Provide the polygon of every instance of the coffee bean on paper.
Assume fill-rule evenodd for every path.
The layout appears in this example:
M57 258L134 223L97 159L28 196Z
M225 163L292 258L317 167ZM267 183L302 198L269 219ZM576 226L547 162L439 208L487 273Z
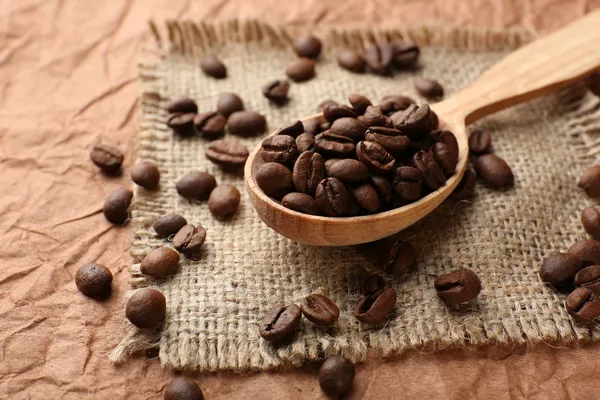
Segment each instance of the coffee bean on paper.
M314 59L318 58L321 52L322 44L320 40L316 37L312 35L307 35L300 38L296 41L294 45L294 49L296 53L299 57L304 57Z
M123 225L129 218L129 206L133 197L133 192L123 188L118 188L109 195L105 201L103 208L103 214L108 221L116 225Z
M294 165L293 172L293 182L296 190L303 193L314 194L318 184L325 178L325 166L323 157L317 153L309 151L301 153Z
M368 67L375 73L380 75L384 75L390 72L394 51L392 46L388 43L379 42L381 43L374 43L365 49L364 58Z
M297 149L300 154L307 151L310 151L314 150L314 142L315 138L313 134L309 133L303 133L296 138L296 143Z
M369 172L366 165L355 159L342 159L333 164L330 168L330 175L346 183L356 183L366 181L369 177Z
M581 240L574 243L568 250L568 254L576 256L583 261L583 266L596 265L600 265L600 243L594 240Z
M392 43L393 51L393 64L395 68L401 69L405 69L412 68L417 62L420 54L420 50L418 46L412 43L403 41L397 41Z
M140 269L143 274L155 277L161 277L175 273L179 262L179 253L167 247L161 247L153 250L145 256L140 265Z
M438 81L432 79L422 78L415 81L415 89L424 97L429 99L433 99L443 97L444 94L444 90L442 86Z
M477 175L470 168L465 171L462 179L456 187L452 194L453 198L457 200L464 200L474 196Z
M200 66L203 72L207 75L218 79L222 79L227 77L227 69L225 65L219 58L214 55L209 55L201 60Z
M541 280L552 285L561 285L570 282L573 278L583 267L582 261L578 256L568 253L554 253L544 259L541 267L539 273Z
M329 396L337 398L349 392L352 388L355 375L355 367L348 359L335 355L328 357L321 367L319 373L319 384L322 390Z
M474 167L478 177L482 179L483 184L493 189L499 189L512 187L514 184L514 177L512 171L506 162L499 157L493 154L487 154L477 158L474 163Z
M600 294L600 265L594 265L581 269L575 276L573 282L577 287L584 287L589 289L593 291L598 294Z
M300 309L296 304L291 304L287 306L277 306L265 315L261 321L259 326L259 330L261 337L270 342L279 342L293 335L300 322L302 314Z
M294 191L294 184L292 178L292 172L286 167L281 164L272 162L268 162L260 166L255 173L255 179L258 186L266 195L279 201L287 194Z
M384 97L383 97L378 105L380 108L382 113L387 115L391 115L396 112L406 110L411 104L415 104L415 101L411 98L406 96L398 95L389 95Z
M188 173L181 178L179 180L176 184L176 189L179 195L191 201L194 200L202 200L207 199L211 192L216 186L217 184L214 176L206 172L205 172L195 170Z
M227 219L234 215L237 211L240 203L241 197L239 190L235 186L227 184L223 184L218 186L212 191L208 200L208 208L212 215L220 219Z
M600 212L597 208L593 207L587 207L582 211L581 218L582 224L587 233L595 237L600 238Z
M205 400L201 389L193 380L183 376L175 376L166 387L164 393L164 400Z
M357 205L368 213L375 213L379 211L381 206L380 200L376 190L368 183L362 183L349 186L349 189L354 198Z
M310 321L319 326L327 326L333 324L339 317L340 312L339 309L335 303L325 296L320 294L311 294L302 301L300 307L303 315Z
M148 190L154 190L158 188L160 179L160 173L157 167L154 163L147 161L142 161L133 166L131 173L131 177L134 182L138 185Z
M244 105L243 101L237 94L233 93L221 93L218 98L217 103L217 112L225 117L228 117L235 112L244 110Z
M298 151L295 139L291 136L279 134L267 137L262 142L262 149L261 156L264 161L269 162L277 162L283 164L291 163L298 155Z
M167 214L158 218L153 225L153 228L158 235L162 237L168 237L177 233L181 228L187 224L186 219L182 216L178 214Z
M332 217L354 216L358 211L358 207L356 204L352 195L343 183L339 180L335 178L324 178L318 185L316 189L315 197L318 205L325 215Z
M600 299L597 294L590 289L581 287L577 288L567 296L565 303L566 308L569 314L578 322L583 322L588 323L594 321L600 314Z
M284 104L288 99L288 94L290 86L289 82L285 80L276 80L268 83L262 88L262 92L265 97L275 103L280 104Z
M466 268L460 268L459 270L441 275L437 278L434 284L438 295L443 302L449 306L453 306L470 301L478 296L481 290L481 283L478 276L472 271Z
M281 201L282 206L290 209L296 211L311 215L320 215L320 210L316 202L315 198L308 194L304 193L297 192L293 192L284 196Z
M600 165L596 165L591 167L590 167L584 172L579 181L578 186L585 190L586 194L590 197L595 198L600 197Z
M195 135L196 131L194 121L197 115L196 113L176 113L174 114L169 114L167 121L167 126L173 130L173 132L182 137L190 137Z
M211 142L206 151L206 157L212 162L227 170L233 170L238 169L244 165L249 155L247 148L241 141L233 139L222 139Z
M205 113L196 114L193 121L196 131L203 137L210 140L218 138L224 135L227 121L226 117L216 112L207 112Z
M391 314L395 306L397 299L397 295L396 290L390 287L387 287L363 298L359 303L353 314L359 321L368 324L377 324L381 322Z
M266 128L266 120L264 116L255 112L249 111L238 111L230 115L227 122L227 126L230 133L238 136L247 137L258 135L263 133Z
M357 114L362 115L366 111L367 107L371 106L372 104L370 100L366 97L362 95L358 94L349 94L348 99L353 109Z
M481 129L479 129L472 132L469 138L469 149L472 153L477 154L482 154L490 152L492 140L489 131Z
M158 290L150 288L143 288L136 291L127 302L126 309L126 316L129 321L138 328L147 329L156 327L164 321L166 314L166 300L163 294Z
M172 242L175 249L185 256L187 258L193 260L199 260L201 257L203 244L206 238L206 230L201 226L197 227L191 224L187 224L180 229L175 235Z
M196 102L192 99L185 97L180 97L171 101L168 105L166 109L169 113L198 113L198 108Z
M312 79L315 75L315 63L312 59L306 58L301 57L291 62L287 67L285 71L286 75L294 82L303 82Z
M82 265L78 270L75 276L75 282L77 287L81 293L88 297L102 297L110 293L113 276L110 270L103 265L92 263Z
M361 73L365 72L366 67L366 63L363 57L357 53L353 51L347 50L339 53L337 57L337 61L339 66L351 72L357 73Z
M124 160L124 155L120 150L112 146L103 144L97 144L92 149L90 156L92 162L104 172L108 174L114 174L119 171Z

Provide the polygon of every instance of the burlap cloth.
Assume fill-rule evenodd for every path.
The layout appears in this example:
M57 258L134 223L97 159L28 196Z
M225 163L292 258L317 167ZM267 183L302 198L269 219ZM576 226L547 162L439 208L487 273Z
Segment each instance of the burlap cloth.
M152 24L160 60L140 64L142 113L139 158L155 162L161 171L161 189L153 193L138 188L133 206L133 254L136 261L165 241L155 238L151 226L158 216L174 211L208 230L203 259L196 263L182 258L180 272L166 280L150 280L140 274L138 263L130 269L133 287L154 286L166 294L168 315L163 330L154 336L143 335L131 326L125 338L110 357L116 362L141 349L157 347L163 367L204 370L257 370L298 364L334 353L362 362L369 352L385 357L409 349L441 349L472 344L541 342L567 342L598 339L600 330L575 326L563 308L563 297L541 283L536 273L544 256L567 249L573 241L585 237L578 214L589 201L575 185L582 169L592 161L594 141L589 135L598 125L598 101L576 87L491 116L479 124L493 133L494 152L508 162L517 178L514 189L498 192L479 186L474 201L448 202L418 224L398 236L411 241L421 253L417 269L399 278L387 277L399 293L395 313L381 326L361 325L351 314L359 299L359 279L364 272L378 269L360 248L318 248L300 245L278 235L259 220L245 194L235 219L223 222L210 216L206 203L191 203L178 196L174 186L178 178L194 168L214 174L219 183L231 183L244 193L242 178L221 171L204 157L207 142L201 139L179 139L164 125L167 101L181 94L195 98L201 110L215 110L217 94L229 91L239 93L247 108L266 115L270 130L314 112L316 104L328 98L343 102L350 93L362 93L375 101L388 94L404 94L418 98L412 83L416 75L440 79L450 97L526 39L522 33L417 28L407 31L321 31L325 46L314 80L292 86L288 105L274 108L262 95L260 88L269 80L283 77L286 64L295 57L288 47L295 33L258 22L231 22L220 24L168 22L167 36ZM341 308L340 320L330 329L319 328L304 321L293 344L275 347L260 339L257 326L260 319L274 304L296 302L311 293L324 293ZM391 77L352 74L337 67L334 56L340 48L360 48L375 39L408 38L423 46L421 68L415 73L398 73ZM471 268L481 277L483 290L476 302L455 310L448 309L436 296L433 284L435 276L461 267ZM200 55L216 52L228 66L228 79L216 80L205 77L197 67ZM250 150L260 141L259 137L245 140Z

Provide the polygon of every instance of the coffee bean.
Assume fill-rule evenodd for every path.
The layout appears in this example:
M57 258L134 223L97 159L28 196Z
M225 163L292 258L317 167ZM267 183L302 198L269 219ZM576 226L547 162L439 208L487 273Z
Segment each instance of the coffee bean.
M331 122L325 121L320 124L319 127L320 132L328 131L332 125Z
M573 278L583 267L582 261L576 255L568 253L555 253L545 258L542 263L539 273L541 280L552 285L562 285L568 281L570 282Z
M306 58L298 58L290 63L287 67L285 71L286 75L294 82L302 82L307 81L311 79L315 76L315 63L312 59Z
M290 209L307 214L316 215L320 215L320 210L314 198L308 194L296 192L292 192L283 197L281 201L282 205L283 206Z
M369 213L375 213L379 211L381 205L377 191L368 183L364 183L356 186L351 186L349 189L352 194L357 205L361 208Z
M300 308L296 304L291 304L287 306L278 306L273 309L261 320L259 328L261 337L270 342L279 342L290 337L295 331L300 322L301 316L302 316Z
M218 98L217 105L217 112L225 117L228 117L235 112L244 110L244 104L241 98L237 94L233 93L221 93Z
M391 119L395 127L400 130L410 138L413 139L417 139L421 138L425 135L428 135L431 130L434 129L432 123L432 113L428 105L425 104L418 106L412 103L409 107L402 111L395 112L391 117Z
M397 168L394 174L393 183L393 189L403 200L410 201L414 201L420 197L422 185L423 176L419 169L409 166L402 166Z
M104 265L91 263L82 265L78 270L75 276L75 282L77 287L81 293L88 297L103 297L110 293L113 276L110 270L106 267Z
M279 201L287 194L295 190L292 178L292 172L282 164L270 162L262 165L258 168L255 174L255 180L260 189L268 196Z
M262 134L266 128L266 120L264 116L255 112L247 111L239 111L230 115L227 122L227 126L231 134L246 137Z
M189 200L202 200L207 199L211 191L215 188L217 184L214 176L208 173L194 170L190 172L182 177L176 184L176 189L179 195Z
M314 142L315 138L313 134L309 133L303 133L297 137L296 140L296 144L298 151L300 154L307 151L313 151L314 149Z
M565 303L567 311L577 322L593 322L600 314L600 297L590 289L581 287L576 289L567 296Z
M352 388L353 382L355 375L355 367L350 361L345 358L335 355L328 357L321 367L319 373L319 384L322 390L328 395L337 398L349 392Z
M368 324L377 324L381 322L393 312L397 299L397 295L396 290L390 287L387 287L363 298L359 303L353 314L359 321Z
M155 190L159 185L160 177L160 173L158 169L154 163L147 161L138 162L132 169L131 174L132 181L147 190Z
M173 132L182 137L190 137L195 135L196 131L194 123L194 120L197 114L193 113L175 113L168 116L167 122L167 126L173 130Z
M240 193L235 186L227 184L223 184L218 186L212 191L208 200L208 208L212 215L220 219L226 219L231 217L237 212L241 199Z
M211 143L206 151L206 156L209 160L225 169L233 170L242 167L245 163L249 155L249 153L246 147L241 141L232 139L223 139L221 140L217 140Z
M338 53L337 58L338 65L343 68L351 72L358 73L363 73L366 68L366 63L363 57L354 51L346 50Z
M303 128L304 133L308 133L314 135L320 133L320 127L321 121L317 118L312 118L302 122Z
M402 134L402 132L394 128L390 128L377 126L372 126L367 129L365 136L365 141L374 142L380 145L390 154L397 157L403 155L406 151L410 143L410 139L406 136Z
M226 67L219 58L214 55L209 55L201 60L200 65L203 72L207 75L218 79L222 79L227 77L227 71Z
M600 212L597 208L593 207L586 207L583 211L581 215L581 219L583 226L587 233L595 237L600 237Z
M339 309L335 303L325 296L320 294L311 294L303 300L300 306L303 315L310 321L319 326L327 326L333 324L339 317L340 312Z
M386 175L392 173L396 164L396 160L380 145L374 142L362 141L356 145L356 153L358 160L365 164L370 172L377 174Z
M589 90L595 95L600 97L600 72L596 72L589 75L585 82Z
M434 284L438 295L443 302L448 306L452 306L467 302L477 297L481 290L481 283L478 276L474 272L469 269L461 268L459 270L441 275L437 278Z
M105 144L97 144L92 149L90 156L92 162L104 172L108 174L114 174L120 171L121 166L124 160L124 155L119 149Z
M175 376L171 381L166 387L164 393L164 400L204 400L203 394L199 386L192 380L183 376Z
M477 175L471 169L467 169L463 177L460 182L455 189L452 194L453 198L457 200L463 200L474 196L475 187L477 178Z
M393 49L393 64L395 68L402 69L406 69L411 68L415 65L418 60L420 53L419 47L412 43L401 41L397 41L392 43Z
M362 163L354 159L343 159L333 164L330 168L330 175L340 180L345 183L356 183L364 181L369 178L369 172L366 166Z
M362 117L362 121L364 125L368 127L379 126L383 127L387 125L387 121L385 116L384 116L380 107L378 106L369 106L365 111L364 115Z
M128 209L133 197L133 192L123 188L118 188L109 195L106 199L103 208L103 214L108 221L116 225L123 225L129 218L129 213Z
M357 213L357 206L352 195L341 181L333 177L323 179L318 185L316 189L316 200L318 205L325 215L332 217L351 216Z
M197 105L195 101L189 98L184 97L180 97L175 99L169 103L166 109L168 113L197 113L198 109Z
M574 282L575 286L588 288L596 293L600 293L600 265L593 265L582 269L575 275Z
M371 175L370 180L371 185L373 186L377 193L379 197L381 204L387 204L391 201L392 195L392 191L393 191L391 182L385 177L378 175Z
M277 162L283 164L289 163L295 159L298 154L296 143L293 137L285 135L274 135L263 139L261 157L267 162Z
M383 97L378 105L380 108L383 114L391 115L398 111L402 111L407 109L411 104L415 104L415 101L411 98L406 96L396 95L392 95Z
M179 253L167 247L161 247L153 250L145 256L140 265L140 270L143 274L158 278L175 273L179 262Z
M366 97L362 95L358 94L349 94L348 99L353 109L357 114L362 115L366 110L366 108L372 105L371 101Z
M442 86L438 81L426 78L422 78L415 80L415 88L420 95L429 99L433 99L443 97L444 93L444 90Z
M360 285L360 293L364 296L370 296L378 292L380 292L387 287L385 280L378 272L364 274L361 278ZM367 246L373 245L373 243L368 243Z
M394 55L393 47L388 43L379 42L371 45L366 49L364 57L367 65L375 74L383 75L389 73L392 63L393 53Z
M577 257L582 260L584 267L591 265L600 265L600 243L596 241L592 240L581 240L576 242L569 248L568 253Z
M357 118L358 115L356 113L353 109L345 105L338 105L328 104L323 107L323 115L328 122L333 122L338 119L343 118Z
M158 218L153 225L153 228L158 235L162 237L168 237L177 233L181 228L187 224L186 220L183 216L176 214L167 214Z
M490 152L491 143L491 136L488 130L479 129L472 132L469 138L469 149L472 153L477 154L482 154Z
M262 92L265 97L275 103L279 104L283 104L287 102L288 98L288 94L290 86L289 82L285 80L276 80L268 83L262 88Z
M424 185L433 190L437 190L439 188L445 183L446 179L442 170L429 152L425 151L418 151L413 157L412 162L412 166L418 169L421 173Z
M446 144L442 142L438 142L431 147L431 151L434 159L437 163L442 169L446 177L448 178L454 174L458 161L457 154L450 150Z
M326 99L319 104L316 109L316 112L321 113L323 112L325 107L329 105L333 106L337 106L340 104L336 101L331 99Z
M328 177L332 177L331 172L331 168L333 165L334 164L343 159L335 158L330 158L325 161L325 176Z
M180 229L175 235L172 242L175 249L181 253L187 258L193 260L199 260L201 257L202 247L206 237L206 230L201 226L197 227L191 224L187 224Z
M584 189L587 195L593 198L600 197L600 165L596 165L589 168L584 172L579 181L578 186L583 189Z
M388 253L387 261L384 266L385 270L394 275L399 276L406 272L410 268L416 265L418 256L417 252L414 247L410 242L404 242L400 240L395 240Z
M296 41L294 46L294 50L299 57L304 57L312 59L317 59L320 53L321 53L322 45L320 40L314 36L310 35L307 35L300 38Z
M512 187L514 184L514 176L508 164L502 159L492 154L487 154L477 158L473 164L478 177L480 177L485 185L493 189L498 189Z
M315 136L314 147L316 151L329 158L346 158L352 156L356 148L353 140L347 137L333 134L329 131L325 131Z
M163 294L158 290L150 288L143 288L136 291L127 302L126 309L126 317L132 324L139 328L155 328L164 321L166 313L166 300Z
M206 139L215 139L223 136L225 132L225 128L227 120L224 116L215 112L208 112L204 113L196 114L193 121L196 131Z
M458 158L459 152L458 143L455 136L451 131L445 130L437 130L429 133L429 138L432 143L443 142Z
M325 167L323 158L320 154L310 151L302 153L298 158L293 169L293 182L296 190L303 193L314 194L318 184L325 178Z

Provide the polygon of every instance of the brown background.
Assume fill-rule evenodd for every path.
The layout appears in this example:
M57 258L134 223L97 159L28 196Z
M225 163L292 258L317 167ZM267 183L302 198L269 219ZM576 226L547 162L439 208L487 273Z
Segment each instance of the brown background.
M104 197L118 185L130 185L127 176L116 180L102 177L87 159L90 146L101 137L127 151L125 174L135 160L138 113L136 63L148 38L146 19L162 20L169 17L204 18L256 17L279 23L299 25L317 23L340 24L346 26L422 24L436 22L485 27L523 26L539 34L556 28L600 5L600 0L376 0L298 0L293 2L233 0L115 0L107 1L59 0L2 0L0 8L0 398L22 399L29 398L158 398L170 375L154 360L136 360L114 368L106 357L123 335L123 302L127 287L130 238L129 228L111 227L100 212ZM570 349L540 344L528 349L467 349L458 352L410 353L388 363L374 360L358 367L353 399L403 398L540 398L588 399L597 397L598 384L597 345ZM289 398L323 398L315 378L314 366L302 370L254 375L208 374L197 377L208 399ZM72 279L80 263L96 261L108 265L115 275L114 294L107 302L90 301L78 293Z

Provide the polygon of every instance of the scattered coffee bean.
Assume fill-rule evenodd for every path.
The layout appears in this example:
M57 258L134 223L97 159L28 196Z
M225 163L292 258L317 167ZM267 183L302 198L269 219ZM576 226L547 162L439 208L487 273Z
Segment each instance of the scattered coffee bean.
M93 163L103 171L108 174L114 174L120 171L121 166L124 160L124 155L119 149L105 144L96 144L90 153L90 157Z
M406 69L411 68L417 63L420 53L419 47L412 43L401 41L397 41L392 43L393 49L393 64L395 68L402 69Z
M116 225L123 225L129 218L129 206L133 197L133 192L123 188L118 188L109 195L105 201L103 208L103 212L106 219L110 222Z
M301 154L295 164L293 170L293 182L296 189L300 192L310 194L314 194L318 185L325 177L325 170L324 159L320 154L308 151Z
M356 183L366 181L369 177L369 172L366 165L354 159L342 159L333 164L330 168L330 175L340 180L345 183Z
M575 275L574 282L575 286L588 288L596 293L600 293L600 265L593 265L582 269Z
M238 111L230 115L227 122L227 126L231 134L246 137L262 134L266 128L266 120L264 116L255 112L247 111Z
M346 158L352 156L354 153L356 148L353 140L347 137L333 134L329 131L325 131L315 136L314 146L315 150L325 156L332 158Z
M183 254L187 258L193 260L199 260L201 257L203 243L205 242L206 236L206 230L201 226L197 227L191 224L187 224L180 229L175 235L172 242L175 249Z
M349 189L353 196L355 201L360 208L364 210L368 213L375 213L379 211L381 205L377 191L373 187L373 186L367 183L363 183L361 184L349 187Z
M341 181L335 178L325 178L317 185L315 197L318 205L325 215L332 217L352 216L352 215L356 214L357 206L352 195Z
M360 285L360 293L364 296L370 296L378 292L380 292L387 287L385 280L378 272L364 274L361 278ZM372 245L374 243L370 243L366 246Z
M167 122L167 126L173 130L173 132L182 137L190 137L195 135L196 131L194 123L194 119L198 115L194 113L175 113L168 116Z
M302 316L300 308L296 304L291 304L287 306L278 306L271 310L262 320L259 327L261 337L270 342L279 342L290 337L295 331L300 322L301 316Z
M491 144L492 143L491 138L489 131L481 129L479 129L472 132L469 138L469 149L472 153L477 154L482 154L490 152Z
M474 196L476 182L477 176L471 169L467 169L463 177L460 182L455 189L452 194L453 198L457 200L464 200Z
M336 101L331 99L326 99L319 104L316 109L316 112L322 113L323 112L325 107L329 105L333 106L337 106L340 104Z
M179 253L167 247L161 247L153 250L145 256L140 265L140 270L143 274L158 278L175 273L179 262Z
M268 196L273 198L278 201L282 199L287 194L294 191L294 184L292 178L292 172L282 164L270 162L262 165L258 168L255 174L255 180L260 189Z
M289 82L285 80L276 80L268 83L262 88L262 92L265 97L275 103L279 104L283 104L287 102L288 98L288 94L290 86Z
M313 135L313 136L319 133L320 133L320 127L321 121L317 118L312 118L302 122L303 128L303 132L306 133Z
M379 197L381 204L387 204L391 201L393 189L390 180L382 176L372 174L370 177L370 182L376 191Z
M303 315L310 321L319 326L328 326L334 323L339 317L340 312L339 309L335 303L325 296L320 294L311 294L303 300L300 306Z
M153 228L158 235L162 237L168 237L177 233L181 228L187 224L186 220L183 216L176 214L167 214L158 218L153 225Z
M278 134L280 135L276 135L270 136L264 139L262 143L262 147L261 158L267 162L277 162L283 164L291 163L297 157L298 153L296 142L292 136Z
M465 268L461 268L457 271L441 275L437 278L434 284L438 295L443 302L448 306L453 306L470 301L478 296L481 290L481 283L478 276L471 270Z
M301 121L297 121L295 122L290 124L284 127L277 131L277 135L285 135L293 137L294 139L304 132L304 127Z
M395 170L393 181L392 183L394 192L402 199L406 201L413 201L420 197L422 188L423 176L419 169L411 166L401 166Z
M600 265L600 243L594 240L581 240L576 242L569 248L568 253L577 257L582 260L584 267L591 265Z
M286 75L294 82L303 82L312 79L315 75L315 63L312 59L306 58L298 58L290 63L287 67L285 71Z
M309 133L303 133L296 138L296 143L297 149L300 154L307 151L313 151L314 149L314 142L315 138L313 134Z
M294 49L296 53L299 57L303 57L313 59L317 59L321 52L322 45L320 40L314 36L310 35L307 35L300 38L295 42Z
M349 392L352 388L355 375L355 367L350 361L345 358L335 355L328 357L321 367L319 373L319 384L322 390L329 396L337 398Z
M197 105L195 101L189 98L185 97L181 97L175 99L169 103L166 109L168 113L197 113L198 109Z
M545 258L540 269L539 274L542 281L550 284L559 286L571 281L573 278L583 267L582 261L578 256L568 253L555 253Z
M354 118L345 117L337 119L333 122L329 131L331 134L348 137L355 143L359 142L364 138L365 132L367 127L363 123Z
M492 154L487 154L477 158L474 163L474 167L477 174L483 181L485 185L493 189L498 189L512 187L514 184L514 177L512 171L506 162L502 159Z
M379 42L381 43L374 43L365 50L364 58L367 65L373 72L380 75L384 75L390 72L394 51L393 47L388 43Z
M208 200L208 208L212 215L220 219L228 219L236 213L240 203L241 197L239 190L232 185L227 184L223 184L218 186L212 191Z
M221 93L218 98L217 105L217 112L225 117L228 117L235 112L244 110L244 104L241 98L237 94L233 93Z
M359 161L366 165L369 171L376 174L385 175L392 173L396 164L396 160L380 145L374 142L362 141L356 145L356 154Z
M164 321L166 313L166 300L163 294L158 290L150 288L142 288L135 292L128 301L126 307L126 317L135 326L143 329L156 327Z
M194 118L194 124L196 131L206 139L215 139L220 137L224 135L226 126L227 120L224 116L216 112L208 112L197 114Z
M343 118L355 118L358 116L355 111L351 108L345 105L340 105L326 104L323 108L323 115L328 122L333 122L338 119Z
M600 197L600 165L596 165L589 168L584 172L579 181L578 186L584 189L587 195L593 198Z
M390 95L382 98L378 105L380 108L382 113L387 115L391 115L398 111L402 111L407 109L411 104L415 104L415 101L411 98L406 96L394 95Z
M132 169L131 174L132 181L147 190L154 190L158 188L160 179L160 173L158 169L154 163L147 161L138 162Z
M170 383L166 387L164 393L164 400L204 400L203 394L199 386L192 380L186 377L182 376L177 376L172 379Z
M92 263L82 265L78 270L75 276L75 282L77 287L81 293L88 297L103 297L110 293L113 276L110 270L103 265Z
M201 60L200 66L203 72L207 75L218 79L222 79L227 77L227 71L226 67L220 59L213 55L210 55Z
M207 199L211 192L216 186L217 184L214 176L208 173L194 170L190 172L182 177L176 184L176 189L179 195L189 200L202 200Z
M586 207L583 211L581 215L581 219L583 226L587 233L595 237L600 238L600 212L597 208L593 207Z
M347 50L339 53L337 57L337 61L339 66L351 72L358 73L363 73L366 68L366 63L363 57L356 52Z
M238 169L244 165L249 155L249 153L246 147L241 141L232 139L223 139L221 140L217 140L211 143L206 151L206 157L212 162L227 170L233 170Z
M429 99L433 99L443 97L444 93L444 90L442 86L438 81L430 79L422 78L415 81L415 89L424 97Z
M454 174L458 161L457 154L450 150L446 144L442 142L438 142L431 147L432 151L433 157L436 162L442 169L446 177L450 177Z
M358 94L349 94L348 99L353 109L357 114L362 115L366 111L367 107L371 106L372 104L370 100L366 97L362 95Z
M383 127L387 125L387 121L385 116L384 116L380 107L378 106L368 106L364 114L361 118L364 125L368 127L378 126Z
M416 265L418 256L417 252L414 247L410 242L404 242L400 240L395 240L392 245L388 253L388 256L384 266L385 270L394 275L399 276L406 272L410 268Z
M315 199L311 196L307 194L298 192L293 192L284 196L281 201L282 206L300 212L307 214L314 215L320 215L320 210L317 204Z
M395 306L397 299L397 295L396 290L390 287L387 287L376 292L370 295L366 295L359 303L353 314L359 321L368 324L378 324L391 314Z
M410 144L410 139L406 136L402 134L402 132L394 128L383 127L379 126L372 126L367 129L365 136L366 141L377 143L393 156L398 157L403 156Z
M579 287L568 295L565 303L568 313L578 322L591 322L600 316L600 299L596 293L587 288Z

